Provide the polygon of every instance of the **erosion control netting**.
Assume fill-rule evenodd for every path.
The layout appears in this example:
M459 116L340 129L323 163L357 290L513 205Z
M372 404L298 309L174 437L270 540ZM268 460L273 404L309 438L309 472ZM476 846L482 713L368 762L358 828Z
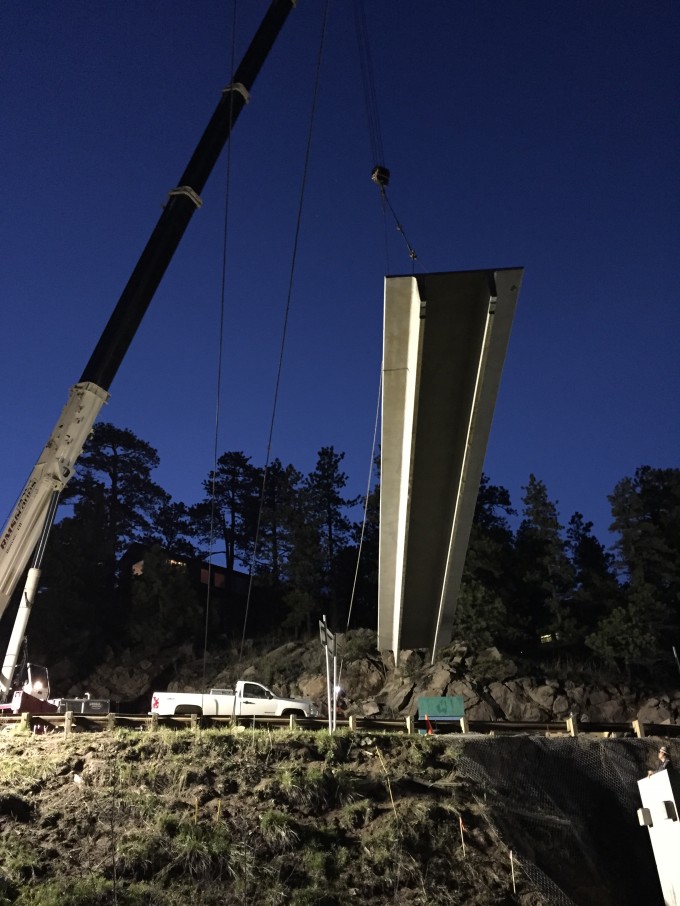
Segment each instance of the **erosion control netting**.
M520 870L528 876L549 902L561 906L640 906L664 906L647 830L639 826L637 813L640 803L637 781L653 764L658 741L647 739L548 738L533 736L468 739L460 757L461 770L481 789L481 805L505 845L512 851Z

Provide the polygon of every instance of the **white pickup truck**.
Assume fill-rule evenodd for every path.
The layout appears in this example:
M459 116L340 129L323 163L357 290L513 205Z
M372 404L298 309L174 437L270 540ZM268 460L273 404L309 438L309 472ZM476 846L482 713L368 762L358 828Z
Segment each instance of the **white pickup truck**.
M214 688L205 693L153 692L150 715L167 716L197 715L230 717L237 716L270 716L283 717L291 715L302 717L317 717L319 713L318 709L312 701L280 698L262 684L249 681L239 680L233 689L224 689Z

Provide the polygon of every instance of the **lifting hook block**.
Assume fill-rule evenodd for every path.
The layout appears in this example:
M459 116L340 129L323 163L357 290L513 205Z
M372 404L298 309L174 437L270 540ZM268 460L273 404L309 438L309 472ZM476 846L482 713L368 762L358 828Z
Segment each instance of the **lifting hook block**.
M378 185L383 188L387 187L389 185L390 175L389 169L379 165L373 168L371 175L371 179Z

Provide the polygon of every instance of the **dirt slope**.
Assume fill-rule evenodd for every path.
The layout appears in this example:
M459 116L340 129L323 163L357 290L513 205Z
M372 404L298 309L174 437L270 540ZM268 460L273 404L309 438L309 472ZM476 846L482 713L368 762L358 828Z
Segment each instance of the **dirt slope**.
M272 731L162 730L156 733L119 730L70 736L18 736L4 732L0 740L0 904L66 906L106 904L161 906L229 904L444 904L541 906L549 903L603 906L661 902L649 844L635 820L635 781L653 745L653 741L442 737Z

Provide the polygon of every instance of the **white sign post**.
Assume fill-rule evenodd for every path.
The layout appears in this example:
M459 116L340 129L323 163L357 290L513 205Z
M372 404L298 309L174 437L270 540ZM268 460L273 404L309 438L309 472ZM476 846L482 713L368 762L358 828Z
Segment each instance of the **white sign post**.
M329 733L332 733L335 728L336 722L336 706L335 683L337 665L336 656L336 651L335 634L328 629L325 614L322 620L319 621L320 638L322 646L325 648L326 654L327 691L328 707L328 719ZM331 696L330 667L330 661L329 659L332 654L334 662L334 680L333 693Z

